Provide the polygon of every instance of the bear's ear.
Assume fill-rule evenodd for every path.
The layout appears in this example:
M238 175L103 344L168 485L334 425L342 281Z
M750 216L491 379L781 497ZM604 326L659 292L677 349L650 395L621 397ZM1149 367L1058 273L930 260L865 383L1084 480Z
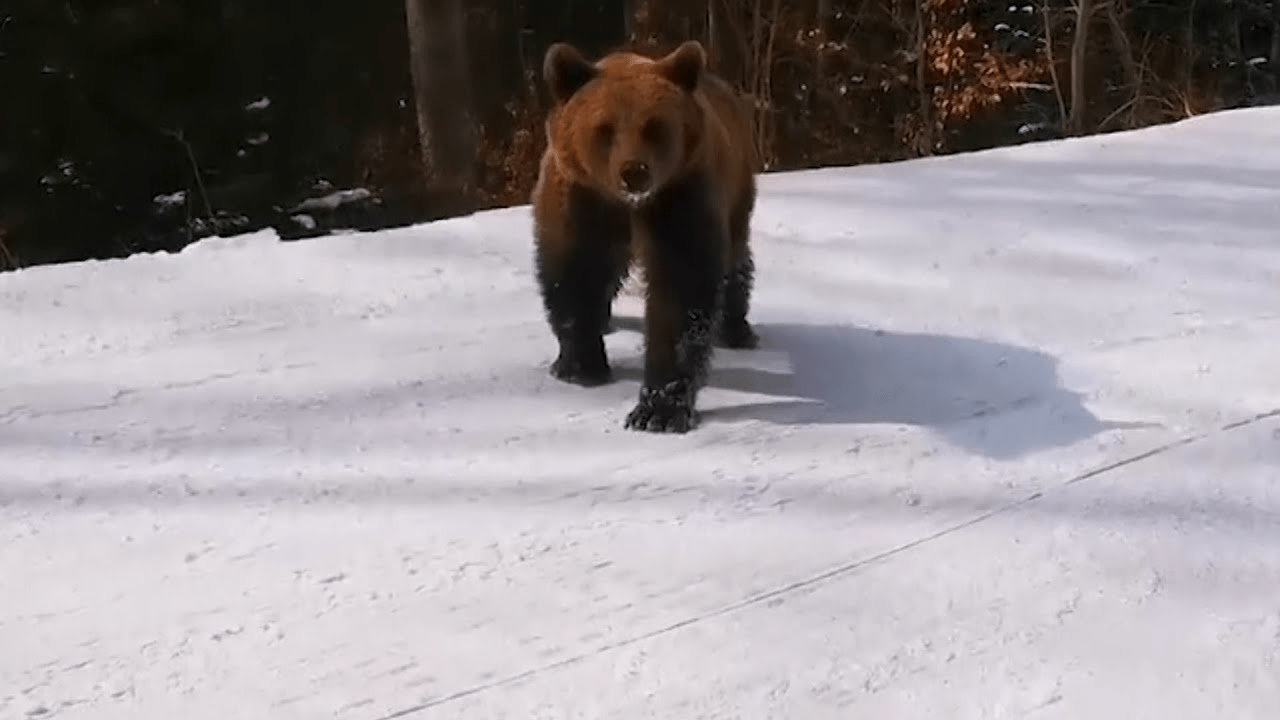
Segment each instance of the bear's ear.
M563 103L596 76L597 71L593 64L587 61L575 47L567 43L559 42L550 46L544 56L543 73L544 80L554 100L558 103Z
M658 62L663 75L686 91L692 92L697 86L707 63L707 57L705 49L698 40L687 40Z

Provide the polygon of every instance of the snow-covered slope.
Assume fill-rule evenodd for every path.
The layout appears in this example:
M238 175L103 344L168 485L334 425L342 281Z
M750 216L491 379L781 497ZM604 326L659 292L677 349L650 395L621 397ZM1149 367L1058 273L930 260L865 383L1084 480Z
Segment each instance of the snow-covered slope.
M527 207L399 230L280 244L270 233L201 242L178 255L34 268L0 278L0 718L82 719L673 718L1273 718L1280 703L1280 416L1280 266L1280 108L1228 112L1150 130L905 163L765 176L754 232L759 268L754 315L763 348L717 354L699 429L679 437L623 430L641 373L638 298L622 297L608 346L620 380L595 390L563 385L546 374L554 352L532 276Z

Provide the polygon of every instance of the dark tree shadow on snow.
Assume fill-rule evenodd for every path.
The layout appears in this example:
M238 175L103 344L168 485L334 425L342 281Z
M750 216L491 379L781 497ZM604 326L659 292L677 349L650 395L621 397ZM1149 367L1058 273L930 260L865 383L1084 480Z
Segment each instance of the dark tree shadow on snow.
M750 419L785 425L904 424L928 428L956 446L989 457L1006 459L1045 449L1069 445L1111 429L1151 425L1102 421L1083 406L1081 395L1062 386L1057 375L1058 360L1043 352L991 341L932 334L904 334L848 326L781 323L755 326L763 341L757 351L718 350L708 382L710 387L778 397L772 401L704 408L704 423ZM638 358L617 359L620 378L639 380ZM770 363L753 361L766 355L785 355L789 369L742 367ZM640 319L615 316L615 328L640 333ZM724 359L732 351L733 362Z

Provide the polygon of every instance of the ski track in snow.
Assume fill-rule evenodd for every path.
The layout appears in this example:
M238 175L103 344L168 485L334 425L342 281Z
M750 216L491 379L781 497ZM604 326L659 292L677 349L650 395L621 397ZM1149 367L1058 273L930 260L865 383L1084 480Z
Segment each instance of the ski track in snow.
M0 719L265 718L1271 718L1280 704L1280 414L1280 109L1263 108L1217 114L1158 128L903 163L765 175L753 232L759 270L752 317L764 341L760 351L717 351L699 429L680 437L622 430L641 372L638 298L620 297L608 346L619 381L599 389L568 387L546 374L555 350L536 296L526 207L383 232L281 244L271 233L205 240L177 254L39 267L0 276Z

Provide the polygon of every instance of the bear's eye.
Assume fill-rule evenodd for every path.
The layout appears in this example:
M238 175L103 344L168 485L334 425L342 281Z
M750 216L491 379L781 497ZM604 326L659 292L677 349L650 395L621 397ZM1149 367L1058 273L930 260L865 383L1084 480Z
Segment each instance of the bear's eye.
M657 119L649 119L642 128L643 139L647 142L654 144L662 144L667 138L667 129L664 123Z
M598 125L595 129L595 135L597 140L601 142L609 142L612 140L614 133L614 124L606 122Z

